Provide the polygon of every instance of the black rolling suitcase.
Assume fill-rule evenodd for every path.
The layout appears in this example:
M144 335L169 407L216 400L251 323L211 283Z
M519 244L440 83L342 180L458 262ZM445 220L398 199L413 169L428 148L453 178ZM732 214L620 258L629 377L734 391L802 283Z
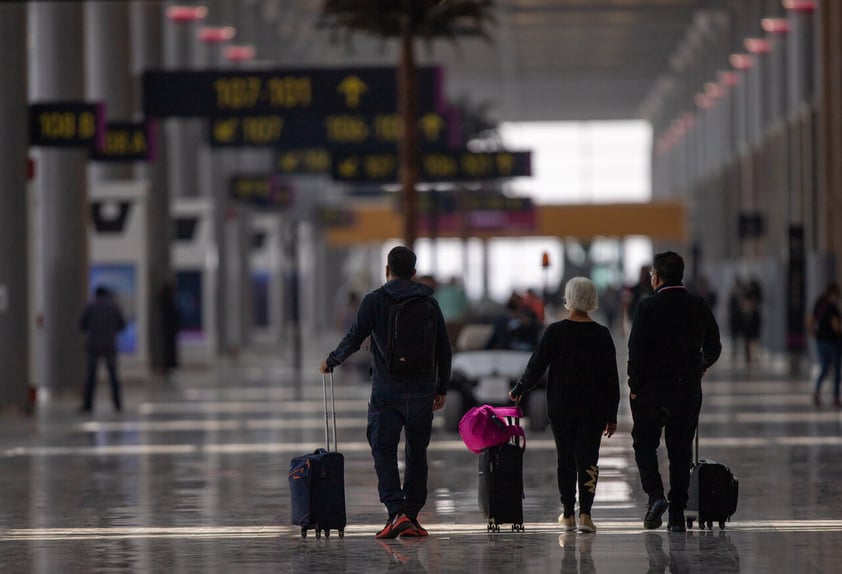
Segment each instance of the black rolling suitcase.
M736 511L739 491L739 481L727 466L718 462L707 460L699 460L699 437L697 432L695 439L695 452L694 463L691 467L687 506L685 512L687 527L692 528L694 521L698 521L699 529L712 529L714 522L718 523L720 529L724 529L725 524Z
M314 529L318 539L323 531L328 538L331 530L337 530L339 537L343 539L346 519L344 483L344 456L338 450L336 435L336 416L332 373L330 373L330 397L333 422L333 440L334 450L330 451L326 374L323 378L325 413L325 434L326 448L292 459L288 476L291 501L291 523L301 527L301 537L305 538L309 529Z
M511 531L524 531L522 501L524 497L523 480L523 455L526 443L516 435L508 442L484 449L479 455L478 484L478 501L480 510L488 521L487 530L491 532L499 532L501 523L512 523ZM517 417L507 417L508 424L518 425L519 421Z

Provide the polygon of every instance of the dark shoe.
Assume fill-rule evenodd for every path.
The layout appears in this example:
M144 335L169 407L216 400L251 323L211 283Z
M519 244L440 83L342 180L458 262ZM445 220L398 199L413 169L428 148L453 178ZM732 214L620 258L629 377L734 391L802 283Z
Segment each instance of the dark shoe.
M413 527L413 523L407 516L402 513L400 513L393 518L387 521L383 529L376 534L374 538L381 539L395 539L408 529Z
M669 516L668 524L667 528L669 532L674 532L678 533L682 532L686 532L686 520L683 512L679 513L673 513L671 512Z
M668 501L662 497L649 504L644 520L644 528L649 529L658 529L662 524L662 516L667 509L669 505Z

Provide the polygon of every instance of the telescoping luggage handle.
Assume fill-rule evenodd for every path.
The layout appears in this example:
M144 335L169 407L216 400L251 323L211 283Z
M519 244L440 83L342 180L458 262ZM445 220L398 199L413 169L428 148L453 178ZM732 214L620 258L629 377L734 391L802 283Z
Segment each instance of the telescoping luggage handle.
M694 442L695 446L694 451L694 464L699 464L699 435L698 422L697 424Z
M329 415L327 399L327 379L329 373L330 383L330 394L332 419L334 451L338 451L338 447L336 431L336 415L334 391L334 384L333 373L331 369L328 374L323 374L324 413L325 415L325 432L326 450L331 452L330 444L329 423L328 419Z

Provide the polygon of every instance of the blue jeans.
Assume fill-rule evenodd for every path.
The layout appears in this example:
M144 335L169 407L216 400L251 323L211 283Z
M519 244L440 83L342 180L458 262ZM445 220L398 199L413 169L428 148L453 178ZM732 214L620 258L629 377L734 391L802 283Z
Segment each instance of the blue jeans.
M367 436L371 449L378 481L379 500L386 506L390 517L402 512L410 518L416 518L426 501L428 469L426 452L431 438L434 394L414 395L410 394L396 397L372 395L369 402ZM397 451L403 429L405 437L405 473L403 486L399 476Z
M816 345L819 362L820 370L815 382L815 392L819 393L824 379L828 372L831 366L833 367L834 397L838 400L840 396L840 363L842 363L842 354L839 343L834 341L817 340Z

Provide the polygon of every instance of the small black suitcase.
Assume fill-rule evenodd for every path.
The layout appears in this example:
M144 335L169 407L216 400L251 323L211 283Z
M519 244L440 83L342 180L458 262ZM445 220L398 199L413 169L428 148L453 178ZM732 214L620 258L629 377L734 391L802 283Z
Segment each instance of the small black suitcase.
M688 492L688 501L685 513L687 527L692 528L694 521L698 521L699 529L712 529L714 522L718 523L720 529L725 529L725 524L736 511L739 491L739 480L726 465L715 461L705 460L699 460L698 431L695 440L695 459L690 471L690 480Z
M484 449L479 455L478 484L478 498L479 508L488 521L487 530L491 532L499 532L501 523L512 523L512 531L524 531L522 501L524 497L523 480L523 457L525 444L516 436L512 441ZM518 420L514 419L514 424L518 424Z
M334 398L333 377L331 372L330 377L331 410L333 418L333 438L334 450L330 451L326 376L323 376L325 411L325 434L326 448L291 459L288 477L291 501L291 523L301 527L301 537L306 538L308 529L314 529L318 539L323 531L326 538L330 536L330 530L337 530L340 538L344 537L346 522L344 482L344 456L337 451L335 402Z

